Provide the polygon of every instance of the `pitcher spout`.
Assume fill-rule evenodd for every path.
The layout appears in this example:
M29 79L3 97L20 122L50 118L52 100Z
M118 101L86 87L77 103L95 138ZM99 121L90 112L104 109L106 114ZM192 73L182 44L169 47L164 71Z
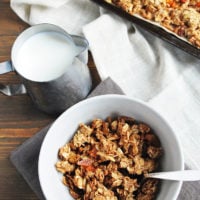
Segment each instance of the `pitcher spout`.
M88 62L88 52L89 44L87 40L87 39L84 38L84 37L73 35L71 35L72 38L76 46L76 57L80 59L80 61L81 61L85 64L89 63Z

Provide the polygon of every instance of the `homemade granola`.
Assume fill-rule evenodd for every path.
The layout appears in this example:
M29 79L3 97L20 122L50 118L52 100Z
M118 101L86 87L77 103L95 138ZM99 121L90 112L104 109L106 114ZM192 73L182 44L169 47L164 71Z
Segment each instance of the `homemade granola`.
M114 5L122 9L131 15L138 15L148 20L155 22L181 37L198 48L200 48L200 0L103 0Z
M81 123L79 127L71 141L59 149L58 154L59 160L55 165L57 170L63 174L63 183L69 187L69 191L73 198L79 200L152 200L156 198L157 190L158 192L159 181L155 179L144 178L147 173L152 172L157 170L159 166L159 161L162 154L162 148L159 140L148 125L138 122L132 118L128 117L119 117L113 120L109 117L106 121L99 119L95 119L88 125Z

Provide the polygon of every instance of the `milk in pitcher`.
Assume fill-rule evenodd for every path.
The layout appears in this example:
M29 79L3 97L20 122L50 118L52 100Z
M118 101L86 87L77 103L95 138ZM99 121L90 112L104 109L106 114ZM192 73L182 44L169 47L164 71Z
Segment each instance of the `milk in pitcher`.
M34 81L41 82L45 82L53 80L61 76L72 63L74 59L74 57L78 54L77 49L72 41L62 33L54 32L43 32L36 34L31 37L25 41L19 50L17 56L16 63L17 69L16 67L17 72L27 79Z

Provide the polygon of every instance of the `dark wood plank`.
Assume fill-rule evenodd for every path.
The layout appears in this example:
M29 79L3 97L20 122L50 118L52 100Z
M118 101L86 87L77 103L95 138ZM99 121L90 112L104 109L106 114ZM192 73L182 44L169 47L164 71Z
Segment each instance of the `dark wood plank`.
M14 200L12 199L19 200L39 200L21 176L12 165L8 157L9 153L13 150L25 140L25 138L15 139L17 138L1 138L0 141L0 185L1 183L0 192L0 200Z
M27 27L28 27L28 24L24 23L11 9L9 3L9 1L1 0L0 3L0 25L1 29L0 32L0 36L9 36L14 35L16 36L23 30Z

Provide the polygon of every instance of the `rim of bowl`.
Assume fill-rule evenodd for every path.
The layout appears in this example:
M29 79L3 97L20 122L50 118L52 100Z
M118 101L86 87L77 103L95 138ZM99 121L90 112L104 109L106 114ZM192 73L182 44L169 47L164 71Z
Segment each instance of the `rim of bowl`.
M43 194L47 200L48 198L46 194L46 190L44 189L44 185L41 173L42 164L41 153L42 152L45 145L46 141L49 136L48 134L52 128L56 126L56 122L62 118L66 116L65 115L69 114L79 107L94 101L104 99L122 99L132 101L141 105L145 107L150 110L153 114L160 118L167 126L173 135L178 147L180 155L180 170L184 170L184 158L183 153L180 142L177 135L176 136L175 132L170 125L166 119L147 103L143 101L136 98L125 96L127 95L113 94L104 94L106 95L102 95L91 97L87 99L85 99L75 104L65 111L54 121L43 140L40 150L39 154L38 165L38 175L40 184ZM177 198L177 197L180 192L183 181L178 181L178 184L176 192L174 195L175 196L173 200Z

